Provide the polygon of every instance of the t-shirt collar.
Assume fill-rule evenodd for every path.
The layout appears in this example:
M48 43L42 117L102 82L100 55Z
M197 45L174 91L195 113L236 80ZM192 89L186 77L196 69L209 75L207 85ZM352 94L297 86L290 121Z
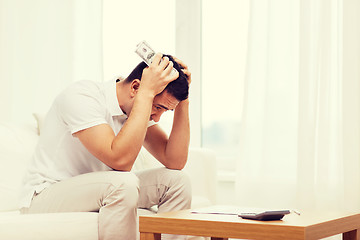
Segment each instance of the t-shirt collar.
M113 80L105 82L104 95L105 93L106 103L108 108L111 115L114 116L119 116L123 115L126 116L126 115L121 109L118 102L116 91L116 82Z

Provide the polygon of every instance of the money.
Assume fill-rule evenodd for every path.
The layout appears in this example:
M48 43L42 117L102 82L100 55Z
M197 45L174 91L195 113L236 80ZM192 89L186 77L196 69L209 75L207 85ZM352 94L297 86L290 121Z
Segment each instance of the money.
M137 46L135 51L143 60L149 67L151 64L155 55L155 51L144 41L141 41ZM174 68L173 67L171 74L172 75L177 73L178 71Z

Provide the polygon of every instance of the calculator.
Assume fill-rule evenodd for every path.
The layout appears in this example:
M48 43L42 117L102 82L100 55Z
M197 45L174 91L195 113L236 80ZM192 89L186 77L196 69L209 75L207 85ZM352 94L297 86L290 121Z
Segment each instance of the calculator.
M238 214L238 216L244 219L248 219L264 221L279 220L281 220L284 216L285 215L290 213L290 211L288 210L277 210L273 211L266 211L254 213L242 213Z

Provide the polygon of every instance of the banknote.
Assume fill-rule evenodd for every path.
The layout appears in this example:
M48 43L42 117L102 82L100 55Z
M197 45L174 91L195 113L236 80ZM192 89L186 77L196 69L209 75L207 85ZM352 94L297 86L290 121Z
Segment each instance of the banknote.
M141 41L137 46L135 51L143 60L148 66L151 64L156 53L149 45L147 42L143 41ZM176 74L178 71L174 68L173 67L171 74Z

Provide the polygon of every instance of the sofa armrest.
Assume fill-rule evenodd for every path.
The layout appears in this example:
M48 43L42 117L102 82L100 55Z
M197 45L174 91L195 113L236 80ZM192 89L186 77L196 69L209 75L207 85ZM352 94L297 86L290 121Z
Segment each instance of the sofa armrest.
M216 163L216 156L214 151L209 149L203 148L191 148L189 152L189 157L186 165L184 171L188 173L192 184L192 191L194 197L203 197L211 201L209 202L215 205L216 201L216 188L217 184Z

